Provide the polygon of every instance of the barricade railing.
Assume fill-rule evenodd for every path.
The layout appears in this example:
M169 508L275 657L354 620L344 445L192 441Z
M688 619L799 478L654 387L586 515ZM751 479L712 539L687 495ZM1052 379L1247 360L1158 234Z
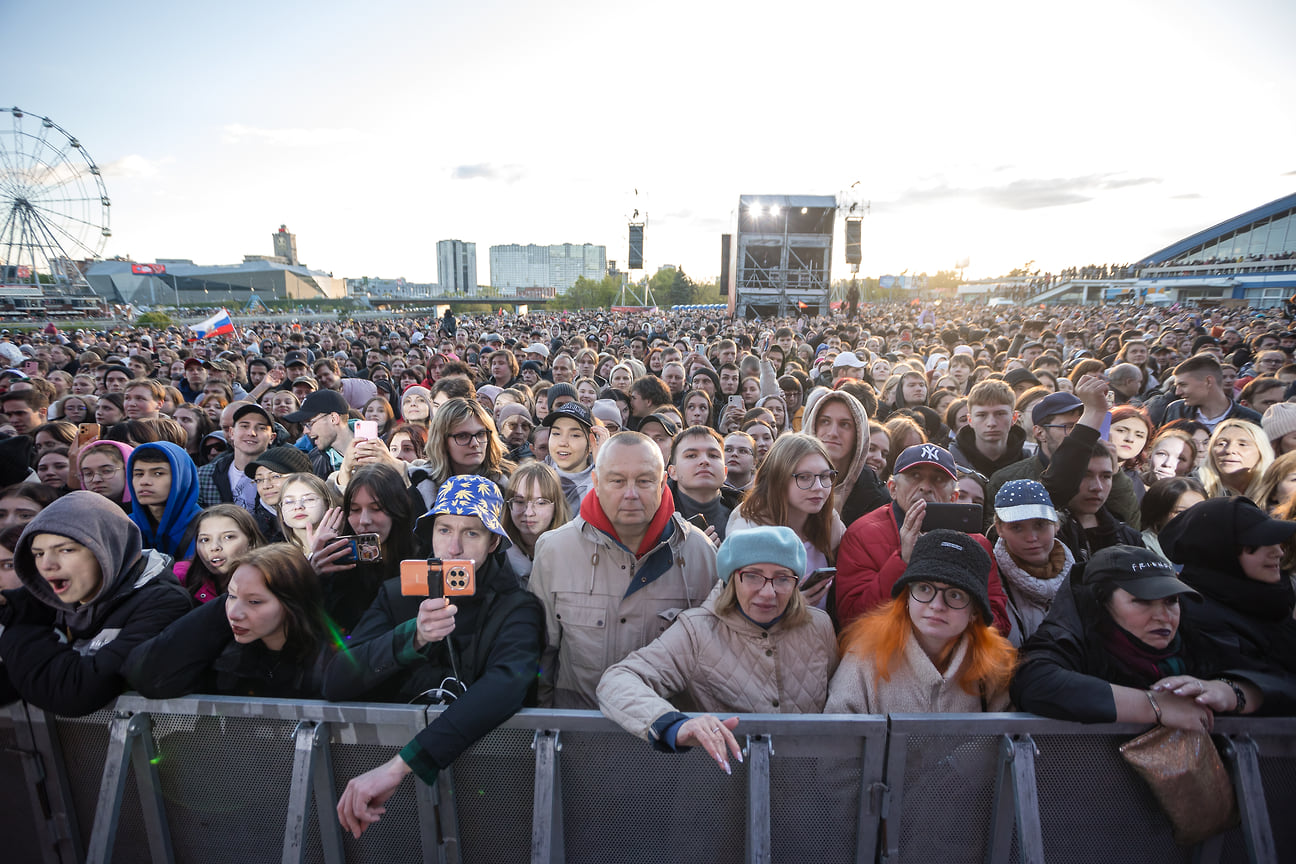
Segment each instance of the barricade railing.
M430 786L409 778L386 805L386 814L358 840L342 833L334 808L348 780L388 760L442 709L415 706L200 697L154 701L127 694L109 708L84 718L60 718L18 703L0 711L0 804L8 860L56 863L269 861L294 862L645 862L940 861L945 862L1296 861L1296 720L1220 718L1214 731L1235 783L1242 825L1192 850L1178 847L1150 791L1122 762L1117 747L1147 727L1075 724L1019 714L851 716L841 715L743 715L736 732L746 757L726 776L705 753L659 754L595 712L525 710L469 749Z

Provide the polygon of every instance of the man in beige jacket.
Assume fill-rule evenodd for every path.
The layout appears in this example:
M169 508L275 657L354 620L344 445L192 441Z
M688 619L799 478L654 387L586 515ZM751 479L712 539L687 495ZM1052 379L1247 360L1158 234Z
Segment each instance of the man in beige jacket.
M566 525L542 535L537 542L530 587L544 605L548 645L541 659L540 704L547 707L597 709L596 689L604 670L660 636L682 610L701 605L716 582L716 550L705 534L675 513L659 447L640 433L623 432L611 437L599 450L594 469L592 494L586 495L578 516Z

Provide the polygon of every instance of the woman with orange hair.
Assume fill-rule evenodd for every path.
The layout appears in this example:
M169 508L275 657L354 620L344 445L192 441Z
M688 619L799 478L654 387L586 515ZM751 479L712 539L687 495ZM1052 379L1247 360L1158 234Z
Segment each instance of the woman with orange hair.
M1011 643L994 629L988 591L991 562L986 551L966 534L939 528L925 533L916 542L908 567L892 589L892 600L847 626L840 639L843 657L830 683L825 713L959 713L1005 710L1009 704L1008 687L1017 656Z

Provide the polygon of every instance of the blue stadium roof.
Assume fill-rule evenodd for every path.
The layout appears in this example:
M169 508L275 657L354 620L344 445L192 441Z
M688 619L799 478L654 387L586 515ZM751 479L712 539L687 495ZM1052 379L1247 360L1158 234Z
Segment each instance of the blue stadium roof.
M1296 207L1296 194L1280 198L1227 220L1183 239L1148 256L1131 266L1135 268L1150 266L1171 260L1211 241Z

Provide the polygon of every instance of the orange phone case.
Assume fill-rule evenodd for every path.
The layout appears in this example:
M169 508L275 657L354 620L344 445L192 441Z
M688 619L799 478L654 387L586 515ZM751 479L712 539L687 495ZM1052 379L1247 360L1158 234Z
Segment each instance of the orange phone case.
M426 597L430 596L429 587L429 568L427 560L402 560L400 564L401 596L413 596Z
M470 597L475 595L475 567L471 560L448 559L441 561L434 559L404 560L400 562L401 595L406 596L419 596ZM442 590L434 595L431 590L434 585Z
M443 575L444 597L472 597L475 593L475 568L471 560L460 560L446 559L441 562Z

